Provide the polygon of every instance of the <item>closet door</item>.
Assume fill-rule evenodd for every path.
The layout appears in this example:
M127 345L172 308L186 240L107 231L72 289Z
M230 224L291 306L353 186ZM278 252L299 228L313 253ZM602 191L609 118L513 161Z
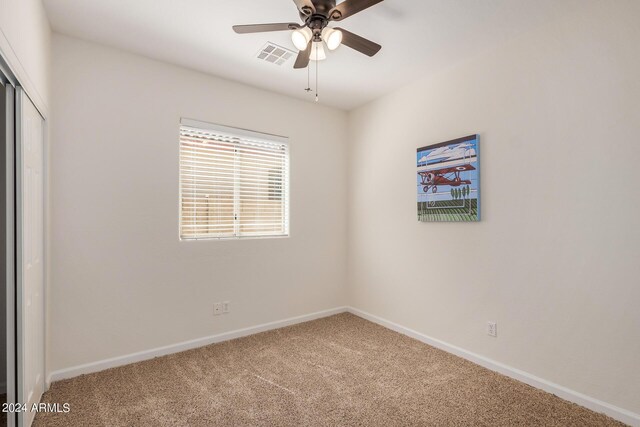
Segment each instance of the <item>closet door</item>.
M44 248L43 181L44 121L36 108L19 87L16 92L16 166L17 272L17 330L18 352L17 363L18 385L18 401L27 405L27 411L18 415L18 426L30 426L36 413L30 410L32 405L39 402L44 390Z

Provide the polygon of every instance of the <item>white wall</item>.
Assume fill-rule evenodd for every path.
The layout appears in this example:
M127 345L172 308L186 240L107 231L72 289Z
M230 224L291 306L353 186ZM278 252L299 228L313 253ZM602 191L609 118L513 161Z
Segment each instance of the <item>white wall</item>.
M35 104L40 110L42 114L47 115L49 102L50 78L50 55L51 29L41 0L0 0L0 52L8 63Z
M586 2L581 10L493 51L485 53L441 75L415 82L350 114L349 187L349 278L351 306L622 408L640 413L640 285L640 191L638 173L640 122L640 25L640 2ZM481 134L482 223L418 223L416 217L415 154L418 147L476 133ZM498 339L486 335L486 321L498 321Z
M52 285L49 297L50 317L50 370L57 370L343 305L346 301L346 113L263 91L87 42L55 34L53 41L53 109L56 115L52 127L53 149L51 157L52 227ZM291 137L291 238L235 241L178 241L178 127L180 118L184 117ZM215 301L231 301L232 313L214 317L212 313ZM311 131L320 122L323 133Z

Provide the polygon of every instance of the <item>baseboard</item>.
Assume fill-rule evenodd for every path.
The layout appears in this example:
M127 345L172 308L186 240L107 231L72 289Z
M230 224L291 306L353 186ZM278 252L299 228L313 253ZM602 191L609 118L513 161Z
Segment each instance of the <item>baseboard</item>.
M355 315L445 351L475 363L486 368L548 392L566 400L577 404L599 413L603 413L617 420L636 427L640 427L640 415L607 403L543 379L536 376L450 344L428 336L416 331L358 309L349 306L347 311Z
M347 311L348 307L338 307L309 314L276 321L192 340L135 353L94 362L51 372L46 380L48 384L57 381L91 373L97 372L116 367L151 359L208 345L238 338L309 321L342 313Z

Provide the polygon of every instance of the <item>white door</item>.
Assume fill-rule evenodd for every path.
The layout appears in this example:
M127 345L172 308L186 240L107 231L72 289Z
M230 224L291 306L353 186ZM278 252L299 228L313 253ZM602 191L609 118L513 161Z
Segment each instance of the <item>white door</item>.
M40 401L44 388L44 283L43 252L44 246L43 181L44 120L24 92L18 87L16 108L17 114L16 178L17 184L16 198L17 216L17 324L18 355L17 360L18 386L18 401L27 405L27 411L19 415L19 425L29 427L36 413L30 411L32 405Z

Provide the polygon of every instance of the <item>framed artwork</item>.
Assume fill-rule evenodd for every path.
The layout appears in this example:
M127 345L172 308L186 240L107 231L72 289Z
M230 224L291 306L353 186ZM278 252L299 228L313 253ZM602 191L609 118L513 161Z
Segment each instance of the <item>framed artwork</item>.
M423 147L417 149L417 200L418 220L425 222L453 222L480 221L480 176L479 135L471 135L461 138Z

